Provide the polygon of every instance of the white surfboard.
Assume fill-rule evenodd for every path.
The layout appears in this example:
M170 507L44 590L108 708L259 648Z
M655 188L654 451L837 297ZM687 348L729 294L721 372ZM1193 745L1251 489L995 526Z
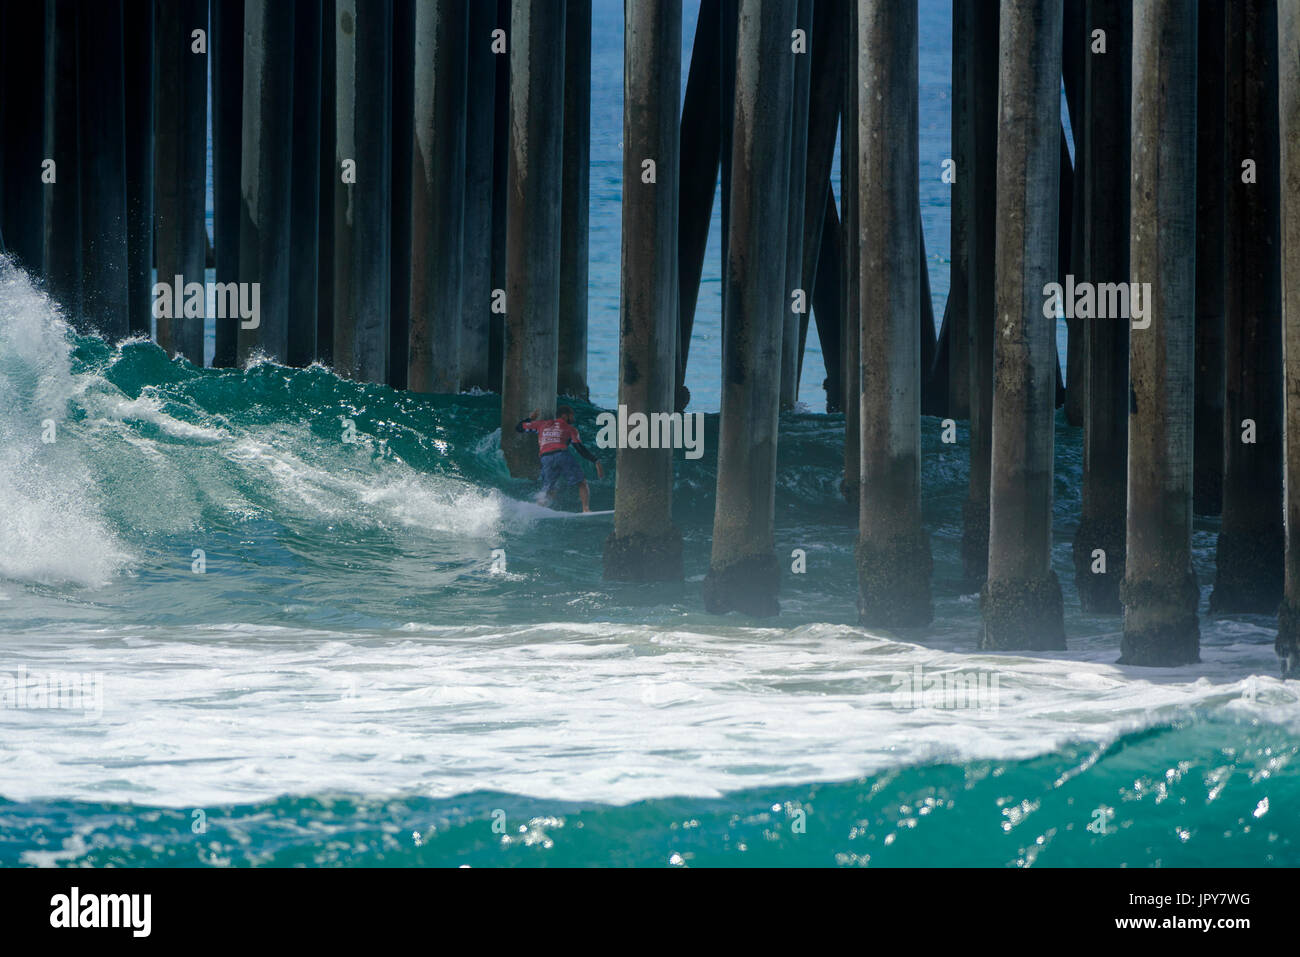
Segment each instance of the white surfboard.
M516 501L514 507L518 513L532 519L569 519L603 517L608 517L614 514L614 510L595 511L589 512L557 510L536 503Z
M544 511L551 514L539 515L539 517L546 518L566 519L589 518L604 516L613 516L615 511L611 510L583 512L579 511L570 512L566 511L547 509L543 507Z

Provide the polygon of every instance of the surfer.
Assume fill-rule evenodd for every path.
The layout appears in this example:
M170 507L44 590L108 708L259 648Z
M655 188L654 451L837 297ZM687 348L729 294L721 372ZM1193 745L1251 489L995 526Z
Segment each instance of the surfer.
M561 479L567 479L569 486L577 486L583 512L590 512L589 489L581 466L567 450L571 446L582 456L595 464L598 479L604 477L603 466L596 456L582 444L578 431L573 424L575 416L571 406L559 405L556 419L540 419L540 410L533 411L516 425L516 432L534 432L538 434L542 489L542 494L549 506L554 497L555 489Z

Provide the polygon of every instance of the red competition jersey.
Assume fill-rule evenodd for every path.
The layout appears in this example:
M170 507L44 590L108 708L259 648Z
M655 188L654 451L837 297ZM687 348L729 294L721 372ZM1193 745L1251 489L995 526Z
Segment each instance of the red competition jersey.
M545 455L549 453L566 449L570 443L580 443L580 437L577 429L562 419L540 419L522 423L522 429L539 433L539 455Z

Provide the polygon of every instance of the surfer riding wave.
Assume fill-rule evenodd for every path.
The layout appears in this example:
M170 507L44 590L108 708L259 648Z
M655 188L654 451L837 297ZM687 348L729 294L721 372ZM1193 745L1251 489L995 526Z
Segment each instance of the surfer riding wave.
M538 435L541 470L542 494L548 507L554 499L556 487L563 478L571 488L576 485L584 514L590 512L589 489L581 466L567 450L570 446L582 456L595 464L598 479L604 477L603 466L596 456L582 444L579 433L573 423L575 416L571 407L563 404L557 408L557 419L540 419L540 410L535 410L516 425L516 433L533 432Z

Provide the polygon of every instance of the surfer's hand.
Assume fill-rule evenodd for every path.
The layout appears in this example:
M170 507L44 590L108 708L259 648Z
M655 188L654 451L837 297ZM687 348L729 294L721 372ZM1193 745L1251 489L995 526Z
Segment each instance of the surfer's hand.
M595 466L598 479L603 479L604 475L604 470L603 466L600 462L596 462Z
M535 409L529 414L528 419L530 421L537 420L540 416L540 409Z

